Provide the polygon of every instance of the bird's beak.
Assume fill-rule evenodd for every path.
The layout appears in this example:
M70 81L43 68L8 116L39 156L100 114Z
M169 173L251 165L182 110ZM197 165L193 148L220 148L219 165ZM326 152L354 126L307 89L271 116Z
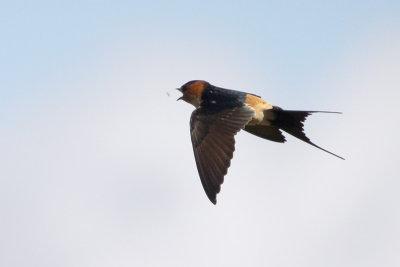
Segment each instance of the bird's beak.
M182 89L180 88L176 88L176 90L180 91L182 94ZM178 98L177 101L181 100L183 97L184 96L182 96Z

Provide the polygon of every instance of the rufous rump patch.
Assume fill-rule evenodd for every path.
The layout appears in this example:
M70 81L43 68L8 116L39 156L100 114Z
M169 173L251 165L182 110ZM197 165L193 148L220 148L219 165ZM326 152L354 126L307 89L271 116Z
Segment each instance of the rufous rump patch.
M246 95L245 104L246 104L254 110L254 114L252 119L249 123L250 125L261 124L268 124L268 122L264 120L264 111L271 109L272 109L273 105L268 102L257 96L249 94Z
M262 105L268 102L266 102L266 101L261 98L251 94L247 94L246 96L245 103L254 108L257 105Z

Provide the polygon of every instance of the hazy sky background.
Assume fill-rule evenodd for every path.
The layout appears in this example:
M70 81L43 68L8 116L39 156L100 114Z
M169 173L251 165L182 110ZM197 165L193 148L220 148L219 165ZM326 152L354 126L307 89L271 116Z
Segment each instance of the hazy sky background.
M0 10L0 266L340 266L400 266L400 236L399 115L398 100L400 96L400 1L206 1L14 1L2 2ZM307 132L314 142L331 151L345 157L343 161L290 137L285 145L266 141L243 132L238 134L235 155L215 207L209 202L200 183L190 143L189 120L193 107L174 100L180 95L174 91L169 98L166 93L192 79L205 79L216 85L255 93L282 108L342 111L344 115L316 114L306 122Z

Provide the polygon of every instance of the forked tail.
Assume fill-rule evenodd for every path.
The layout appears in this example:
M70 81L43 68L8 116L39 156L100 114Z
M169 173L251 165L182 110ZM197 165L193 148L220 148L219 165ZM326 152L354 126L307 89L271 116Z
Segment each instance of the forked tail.
M317 111L302 111L284 110L278 107L274 107L274 112L276 117L272 122L271 120L272 125L307 143L326 152L339 158L344 160L344 158L329 151L320 147L312 142L310 140L306 135L303 128L304 126L304 122L308 116L314 113L341 113L339 112Z

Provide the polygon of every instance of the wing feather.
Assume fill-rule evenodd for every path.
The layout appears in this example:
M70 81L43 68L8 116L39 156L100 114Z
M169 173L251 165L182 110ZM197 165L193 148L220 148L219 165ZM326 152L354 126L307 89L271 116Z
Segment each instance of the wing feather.
M192 114L190 123L191 137L197 167L203 187L208 197L212 203L216 204L216 196L220 191L223 182L231 161L235 147L235 141L234 137L252 118L254 111L250 108L246 106L241 106L212 112L201 107L195 110Z

